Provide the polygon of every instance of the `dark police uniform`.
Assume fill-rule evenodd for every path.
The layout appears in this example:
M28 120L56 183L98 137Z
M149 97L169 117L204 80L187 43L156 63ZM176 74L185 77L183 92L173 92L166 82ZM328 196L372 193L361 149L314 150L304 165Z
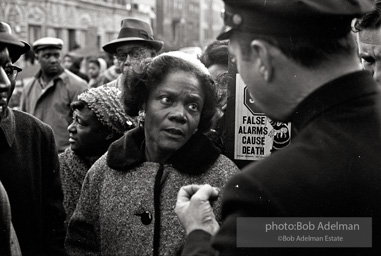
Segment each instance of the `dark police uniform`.
M322 86L302 101L294 112L291 120L298 133L290 146L253 165L249 165L240 173L232 178L225 187L222 204L222 222L219 232L213 237L201 230L195 230L189 234L182 255L215 255L210 245L218 251L218 255L381 255L381 156L381 96L376 84L369 73L365 71L358 71L337 78ZM323 36L325 30L328 36L335 36L333 32L348 34L350 29L350 19L368 10L367 6L373 1L328 1L306 0L298 1L290 0L266 1L255 0L241 1L225 0L227 15L225 15L225 28L219 39L229 38L234 29L252 32L283 36L289 33L295 36L302 35ZM237 248L237 217L372 217L373 242L371 248ZM303 21L294 33L291 28L299 21ZM265 27L256 28L257 21ZM332 20L335 28L329 27ZM277 31L278 26L283 31Z

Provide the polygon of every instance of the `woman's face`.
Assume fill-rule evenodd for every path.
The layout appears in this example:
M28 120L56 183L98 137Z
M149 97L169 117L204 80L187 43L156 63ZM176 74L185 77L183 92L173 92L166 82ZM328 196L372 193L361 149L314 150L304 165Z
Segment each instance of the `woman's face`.
M99 75L100 71L100 67L95 64L96 63L90 62L88 68L88 74L90 78L97 78Z
M204 104L205 96L200 84L196 76L189 72L181 71L169 73L165 78L156 88L151 91L145 106L146 117L144 125L146 142L146 156L148 152L148 161L165 162L172 154L183 146L190 138L196 130L199 124L201 114Z
M96 117L93 111L86 106L80 110L74 110L73 117L73 121L68 127L69 136L69 140L71 148L76 154L84 156L95 156L103 154L107 149L106 145L107 145L106 139L107 133L103 129L103 127Z
M67 69L68 69L72 66L73 62L71 57L67 56L65 56L63 62L63 66Z

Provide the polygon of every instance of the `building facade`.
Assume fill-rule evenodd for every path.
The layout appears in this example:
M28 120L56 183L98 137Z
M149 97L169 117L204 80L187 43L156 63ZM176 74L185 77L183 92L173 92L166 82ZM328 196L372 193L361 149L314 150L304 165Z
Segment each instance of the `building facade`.
M223 21L219 14L224 5L222 0L156 0L156 32L159 38L165 42L169 48L176 49L184 47L197 46L203 48L209 43L214 40L220 31L223 25Z
M9 23L13 30L13 33L21 39L31 43L39 38L47 36L57 37L63 39L64 43L63 51L67 52L77 48L90 47L96 47L100 49L101 45L116 38L119 32L121 20L130 17L135 17L146 21L152 24L154 18L152 14L155 6L155 0L0 0L0 14L1 20Z
M128 17L133 17L147 21L152 25L155 37L166 42L165 50L174 50L184 47L197 46L202 48L215 39L222 26L223 22L220 16L220 11L223 7L223 0L0 0L0 19L10 24L17 37L30 43L42 37L49 36L61 38L64 42L63 52L68 52L78 48L93 48L100 50L102 45L116 38L120 29L121 20Z
M224 4L222 0L200 0L201 7L200 18L200 33L199 31L200 39L200 45L205 46L212 41L216 40L217 35L221 32L223 25L223 20L221 16L221 11L224 7Z

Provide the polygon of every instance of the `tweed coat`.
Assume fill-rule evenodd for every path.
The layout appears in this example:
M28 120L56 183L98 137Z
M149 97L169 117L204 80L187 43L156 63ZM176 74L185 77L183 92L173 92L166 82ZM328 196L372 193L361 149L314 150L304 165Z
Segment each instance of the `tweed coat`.
M60 175L63 193L64 196L63 203L66 215L66 224L68 223L75 209L80 196L82 184L87 172L94 163L100 156L85 157L75 154L69 146L63 153L59 154L60 171Z
M254 165L250 165L229 181L224 192L222 203L222 215L223 221L219 231L213 239L205 232L198 230L189 233L183 255L216 255L207 248L211 244L219 251L219 255L375 255L381 255L381 156L381 95L377 85L369 73L364 70L345 75L327 83L307 97L297 108L292 117L292 124L297 132L291 145ZM236 222L238 217L372 217L373 248L237 248L236 242L237 236Z
M158 255L175 255L181 250L185 235L174 211L177 195L180 187L189 184L203 184L208 183L221 189L230 177L239 171L235 164L226 157L220 154L219 151L205 135L196 133L181 149L176 152L166 164L162 165L158 163L144 161L144 133L142 128L135 128L111 145L108 152L95 163L86 175L77 207L70 221L65 244L69 255L153 255L155 250ZM220 199L213 203L217 216L220 209ZM162 173L162 177L158 177L159 173Z

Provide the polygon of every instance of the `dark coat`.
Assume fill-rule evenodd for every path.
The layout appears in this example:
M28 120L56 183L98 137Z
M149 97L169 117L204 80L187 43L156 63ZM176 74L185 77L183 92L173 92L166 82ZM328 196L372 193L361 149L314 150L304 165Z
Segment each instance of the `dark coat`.
M17 256L21 255L21 250L12 224L11 217L11 209L8 197L6 192L0 180L0 256Z
M48 126L31 115L8 108L7 116L0 123L0 179L8 194L11 207L12 220L19 242L23 256L48 255L60 255L63 251L63 241L65 233L64 226L65 215L62 204L62 194L59 173L58 158L52 129Z
M297 108L292 118L292 124L298 132L291 145L268 158L254 165L250 165L232 179L227 184L222 203L222 211L223 223L220 230L212 241L212 245L223 255L380 255L381 228L380 224L381 212L381 96L375 83L369 73L362 71L341 77L328 83L307 97ZM253 248L237 249L236 244L236 225L237 217L373 217L373 249L362 248L311 248L307 249L295 248ZM209 255L198 250L206 250L210 236L199 230L192 232L188 238L184 255Z
M218 149L202 134L196 134L164 164L146 161L144 155L144 131L140 127L132 130L111 145L108 152L97 161L88 172L84 181L79 202L70 221L66 241L67 252L71 255L140 255L155 255L154 250L160 255L176 255L177 251L181 250L185 237L185 233L178 220L174 211L178 191L181 186L192 184L203 184L208 183L214 186L222 188L230 177L239 171L232 161L220 154ZM220 199L213 203L217 214L220 209ZM219 220L220 214L216 215Z

